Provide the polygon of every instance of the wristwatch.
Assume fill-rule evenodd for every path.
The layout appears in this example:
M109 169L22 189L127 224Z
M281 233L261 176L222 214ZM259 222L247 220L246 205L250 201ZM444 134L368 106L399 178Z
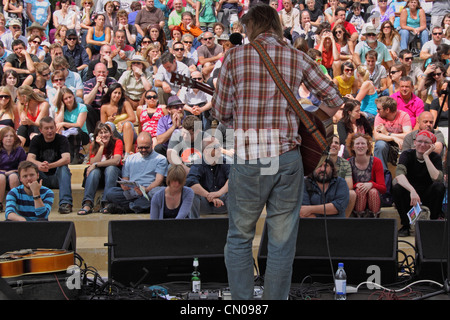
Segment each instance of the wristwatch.
M33 196L33 199L36 200L40 199L40 195L36 196Z

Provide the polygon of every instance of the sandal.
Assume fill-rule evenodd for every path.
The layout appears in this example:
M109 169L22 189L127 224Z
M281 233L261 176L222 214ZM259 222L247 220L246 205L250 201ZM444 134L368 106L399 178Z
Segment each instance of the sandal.
M78 215L87 215L92 213L93 212L92 207L88 204L84 204L82 209L79 210L77 214ZM89 208L90 209L85 209L85 207Z
M106 206L102 208L99 210L100 213L105 214L109 214L110 212L108 210L108 206Z

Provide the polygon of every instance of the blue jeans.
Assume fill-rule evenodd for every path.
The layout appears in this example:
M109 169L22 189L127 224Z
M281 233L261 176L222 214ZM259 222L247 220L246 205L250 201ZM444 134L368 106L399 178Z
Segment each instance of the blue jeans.
M388 170L388 165L389 145L386 141L380 140L379 140L375 142L374 152L374 156L380 159L383 165L384 170Z
M47 187L51 189L59 189L59 206L65 203L72 205L72 200L71 177L71 173L69 168L66 164L66 166L62 166L57 168L55 174L49 175L44 172L39 172L40 177L42 180L42 185Z
M268 254L264 285L263 299L275 300L282 299L287 299L291 284L293 259L295 254L300 209L302 201L304 174L302 160L299 149L295 149L270 160L278 160L278 170L272 174L262 174L261 170L272 166L264 159L260 159L256 164L237 162L231 168L229 179L228 206L229 228L225 250L225 261L227 269L229 283L233 300L248 300L253 298L254 280L252 245L255 233L256 225L262 211L266 207L266 222L268 230Z
M400 43L400 48L401 50L405 49L409 49L408 48L410 42L410 38L414 37L414 35L409 30L401 29L400 28L399 33L401 38ZM429 36L428 31L429 30L425 29L419 34L420 44L421 42L421 47L429 40Z
M148 200L143 196L131 200L127 199L124 195L123 189L120 187L114 187L108 190L110 191L103 193L106 195L105 198L108 203L113 203L118 205L128 211L130 210L136 213L150 213L151 201L152 197L163 187L156 187L149 191L147 194L150 200Z
M104 168L96 168L92 170L86 179L84 196L82 202L82 206L87 201L91 201L94 205L95 194L98 188L100 182L103 176L105 181L104 190L101 200L102 204L106 201L106 195L110 189L117 185L117 181L121 171L117 166L109 166Z

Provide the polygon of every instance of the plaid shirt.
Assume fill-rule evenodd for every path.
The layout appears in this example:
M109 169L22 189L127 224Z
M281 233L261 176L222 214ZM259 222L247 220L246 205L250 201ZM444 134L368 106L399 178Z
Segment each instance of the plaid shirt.
M247 160L253 160L265 157L276 157L292 149L301 144L301 138L298 133L300 120L281 92L267 70L258 53L249 43L229 50L224 59L217 83L217 88L212 100L212 115L226 126L235 130L235 149L238 157ZM339 108L344 102L337 88L324 75L316 63L305 54L293 48L282 44L270 33L264 33L257 37L269 54L289 87L293 92L297 92L302 83L320 100L331 108Z

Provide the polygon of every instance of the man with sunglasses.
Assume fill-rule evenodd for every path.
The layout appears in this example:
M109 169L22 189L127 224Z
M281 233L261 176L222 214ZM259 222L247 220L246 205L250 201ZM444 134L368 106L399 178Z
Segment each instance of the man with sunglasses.
M0 38L4 45L6 49L10 50L14 50L12 48L12 44L14 40L22 40L25 45L25 48L28 44L28 41L26 37L22 34L22 29L21 22L17 19L13 19L9 21L9 30L2 34Z
M199 59L199 62L202 67L202 73L206 81L211 74L214 68L216 62L224 56L224 51L222 46L215 43L215 39L212 32L205 32L203 35L203 40L205 40L205 44L201 45L197 50Z
M188 66L191 72L197 70L196 64L194 60L190 58L185 55L186 49L183 43L181 42L175 42L173 45L172 50L176 60L183 63Z
M353 60L357 67L362 64L365 64L365 57L367 52L374 50L377 52L377 64L380 65L383 63L385 63L389 69L392 66L393 62L392 58L387 48L384 44L377 40L377 35L378 33L375 27L369 25L363 35L365 36L366 40L358 43L355 47L353 56Z
M420 59L425 60L429 59L432 55L436 53L437 46L441 44L441 43L446 44L450 44L450 41L446 39L443 35L443 28L440 26L434 26L432 30L432 39L425 43L421 49L420 54Z
M150 209L152 196L158 191L162 185L164 178L167 174L168 167L166 158L156 152L153 152L152 138L149 132L141 132L137 139L137 148L138 152L129 156L122 169L122 180L128 180L136 183L145 188L146 195L143 194L142 190L136 187L133 192L128 192L130 187L123 185L111 189L106 195L106 199L109 204L105 209L109 213L127 213L131 212L138 213L148 213ZM134 196L127 196L134 193Z
M86 75L87 69L89 62L89 57L84 47L79 44L79 38L75 29L69 29L66 34L66 45L63 46L63 54L66 56L71 56L74 60L77 71L81 75L82 80L86 80Z
M418 82L419 79L424 76L424 73L419 66L414 66L413 63L414 60L412 52L408 49L404 49L399 52L399 59L403 66L405 67L406 71L406 75L410 77L412 80L415 87L416 89Z

